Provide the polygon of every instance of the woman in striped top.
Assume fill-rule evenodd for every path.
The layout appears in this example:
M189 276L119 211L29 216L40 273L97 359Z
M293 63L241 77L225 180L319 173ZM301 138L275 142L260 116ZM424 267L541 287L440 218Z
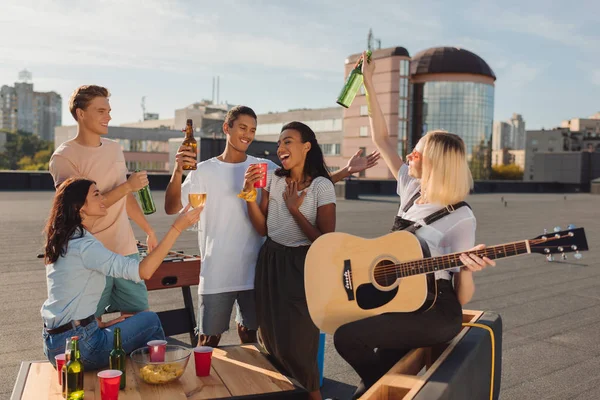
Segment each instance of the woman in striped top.
M310 244L321 235L335 230L336 197L332 182L314 132L305 123L291 122L284 126L280 135L277 154L283 166L267 176L267 186L263 189L259 205L250 196L247 200L249 216L256 230L267 239L260 251L256 267L255 288L260 340L267 351L297 380L309 391L311 399L321 399L319 388L319 374L317 362L319 331L310 318L307 306L304 288L304 261ZM246 172L243 193L252 193L254 183L261 178L261 171L252 166Z

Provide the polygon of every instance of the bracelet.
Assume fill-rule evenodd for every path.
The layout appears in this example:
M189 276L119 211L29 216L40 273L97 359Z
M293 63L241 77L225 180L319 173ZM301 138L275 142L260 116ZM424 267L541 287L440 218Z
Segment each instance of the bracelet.
M180 231L174 224L172 225L171 226L171 227L180 233L181 233L181 229Z
M247 202L255 202L256 200L257 195L257 191L254 187L251 191L247 192L246 193L243 189L238 195L237 194L238 198L244 199Z

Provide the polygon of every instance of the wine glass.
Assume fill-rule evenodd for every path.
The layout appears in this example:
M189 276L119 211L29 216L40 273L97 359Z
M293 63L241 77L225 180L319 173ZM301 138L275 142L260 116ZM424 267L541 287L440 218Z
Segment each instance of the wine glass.
M192 208L196 208L199 207L204 206L207 196L206 192L196 189L192 188L192 191L188 195L188 201ZM200 232L199 223L197 222L186 230L196 232Z

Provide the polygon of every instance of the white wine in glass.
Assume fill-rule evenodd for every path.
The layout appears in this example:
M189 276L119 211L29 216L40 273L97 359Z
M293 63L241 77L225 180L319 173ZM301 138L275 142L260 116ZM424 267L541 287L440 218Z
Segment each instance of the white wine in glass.
M196 208L204 206L205 202L206 202L207 194L205 193L189 193L188 196L188 200L190 205L194 208ZM188 229L188 231L190 231L199 232L200 230L197 222L193 226Z

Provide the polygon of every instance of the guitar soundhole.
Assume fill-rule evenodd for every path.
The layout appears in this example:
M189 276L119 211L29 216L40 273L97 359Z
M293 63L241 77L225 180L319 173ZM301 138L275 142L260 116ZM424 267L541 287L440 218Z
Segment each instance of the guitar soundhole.
M374 279L377 284L383 287L387 287L393 285L397 281L398 277L395 271L395 263L390 260L382 260L378 263L377 263L374 269Z

